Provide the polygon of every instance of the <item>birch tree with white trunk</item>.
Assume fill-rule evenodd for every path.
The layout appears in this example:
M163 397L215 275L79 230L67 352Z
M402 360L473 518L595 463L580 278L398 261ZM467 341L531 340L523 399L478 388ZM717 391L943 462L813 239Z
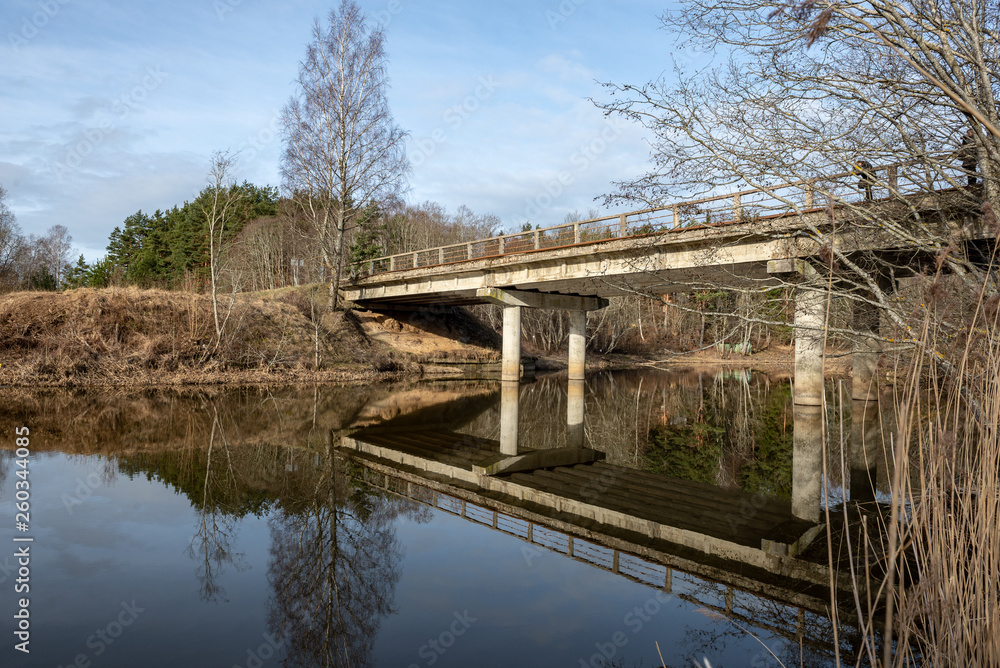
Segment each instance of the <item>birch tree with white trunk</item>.
M377 204L401 193L410 166L405 154L406 133L395 124L387 102L388 81L384 31L371 23L353 0L342 0L338 8L330 12L325 24L315 21L305 57L299 66L298 89L282 110L282 124L285 147L281 165L284 188L308 217L330 285L329 309L337 309L339 284L344 272L345 245L356 223L356 215L372 204Z

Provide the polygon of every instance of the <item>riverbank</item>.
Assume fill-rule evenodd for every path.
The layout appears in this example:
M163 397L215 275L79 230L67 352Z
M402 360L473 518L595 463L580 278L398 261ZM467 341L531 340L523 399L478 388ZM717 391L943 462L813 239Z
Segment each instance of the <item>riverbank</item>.
M377 313L353 309L321 316L323 295L303 288L219 297L218 326L209 295L130 288L110 288L47 292L21 292L0 296L0 386L49 386L265 385L309 383L362 383L422 377L488 377L498 372L500 336L460 308L441 307ZM709 349L683 354L659 353L644 355L588 355L588 367L595 369L650 367L750 368L777 374L792 373L794 352L788 346L776 346L749 356ZM846 376L850 371L850 356L830 350L828 373ZM565 354L538 358L537 371L557 371L565 366Z
M19 292L0 297L0 384L16 386L250 384L284 382L364 382L420 372L414 360L373 343L350 312L315 317L321 310L305 291L286 291L269 294L243 294L219 299L218 326L209 295L130 288L76 289L64 292Z

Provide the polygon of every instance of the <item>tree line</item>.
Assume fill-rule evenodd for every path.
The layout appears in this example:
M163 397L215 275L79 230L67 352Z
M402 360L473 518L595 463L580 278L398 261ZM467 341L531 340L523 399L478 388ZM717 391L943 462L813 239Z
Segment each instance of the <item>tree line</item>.
M66 227L58 224L51 226L43 236L25 235L16 221L16 217L7 204L7 191L0 183L0 291L6 292L14 290L55 290L66 281L72 272L69 261L73 241Z

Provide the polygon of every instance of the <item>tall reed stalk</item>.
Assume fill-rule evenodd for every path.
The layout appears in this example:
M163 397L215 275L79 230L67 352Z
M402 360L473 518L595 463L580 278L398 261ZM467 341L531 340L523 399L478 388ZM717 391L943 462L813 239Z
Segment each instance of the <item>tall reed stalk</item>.
M865 574L856 592L855 602L860 617L868 621L863 633L864 645L857 662L862 665L959 667L1000 665L1000 339L997 328L996 307L981 298L969 320L965 341L958 353L958 371L945 377L919 355L907 363L906 380L899 392L896 424L888 448L895 467L891 487L891 513L885 513L875 522L869 522L862 543L879 544L885 557L884 570L872 568L867 552L855 561ZM922 334L928 341L939 336L932 311L926 318Z

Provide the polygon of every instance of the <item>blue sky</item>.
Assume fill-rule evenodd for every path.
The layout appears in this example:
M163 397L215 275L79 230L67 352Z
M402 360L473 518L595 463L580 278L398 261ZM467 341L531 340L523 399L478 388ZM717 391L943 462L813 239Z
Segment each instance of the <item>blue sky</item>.
M204 188L210 155L217 150L241 151L237 179L279 186L277 115L294 90L294 81L315 17L324 18L335 2L231 0L4 0L0 11L0 178L24 232L40 234L53 224L64 224L89 260L102 256L109 232L138 209L150 212L182 203ZM452 212L460 205L497 214L508 229L525 223L558 224L569 211L587 212L615 181L639 176L649 164L649 148L640 129L604 117L587 98L603 98L598 81L642 83L672 72L674 39L659 29L658 17L671 2L576 0L485 2L418 2L414 0L358 0L369 16L385 25L391 82L390 103L397 123L411 134L407 149L413 163L408 202L436 201Z

